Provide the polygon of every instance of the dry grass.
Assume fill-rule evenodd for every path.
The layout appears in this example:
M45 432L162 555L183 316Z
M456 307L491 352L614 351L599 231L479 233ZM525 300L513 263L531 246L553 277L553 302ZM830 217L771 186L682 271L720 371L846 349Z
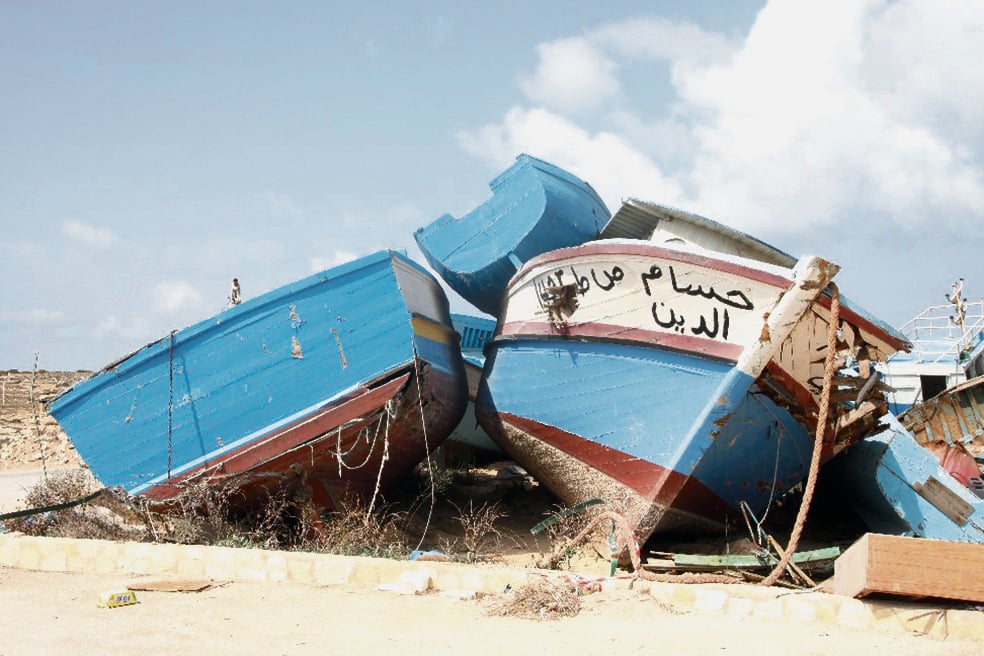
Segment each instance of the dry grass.
M485 613L492 616L506 616L540 620L554 620L577 615L581 609L580 595L577 585L572 582L560 580L549 580L545 578L534 579L518 588L508 590L500 594L485 599Z
M111 508L113 498L105 493L91 502L62 509L6 520L7 529L35 536L66 537L117 540L140 539L142 527L129 525L118 518ZM97 491L91 479L83 470L53 473L43 482L28 490L24 500L27 508L40 508L72 502Z
M391 501L379 502L372 510L359 497L348 497L334 511L318 508L308 499L275 487L268 490L266 498L247 500L237 487L205 481L187 487L168 505L152 504L143 498L106 490L97 499L70 509L6 521L6 528L34 535L277 549L404 559L424 542L428 530L437 532L436 545L451 560L469 562L501 558L500 550L521 544L515 533L505 527L510 509L497 501L453 500L446 495L454 479L472 481L476 475L462 470L441 470L420 474L416 485L409 485ZM81 471L54 476L30 490L24 501L29 508L73 501L94 491L94 483Z

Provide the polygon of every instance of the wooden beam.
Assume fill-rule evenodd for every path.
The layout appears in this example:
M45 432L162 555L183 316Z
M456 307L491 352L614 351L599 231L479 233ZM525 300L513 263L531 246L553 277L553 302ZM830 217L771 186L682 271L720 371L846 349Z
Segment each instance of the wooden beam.
M843 553L835 562L834 593L853 597L862 597L875 593L918 598L936 598L984 603L984 578L980 574L984 569L984 544L964 543L867 533Z

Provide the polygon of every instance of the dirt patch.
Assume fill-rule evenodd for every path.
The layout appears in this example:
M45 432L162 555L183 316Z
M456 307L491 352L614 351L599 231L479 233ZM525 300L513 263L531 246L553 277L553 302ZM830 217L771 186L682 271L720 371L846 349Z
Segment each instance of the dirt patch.
M30 372L8 371L0 373L0 470L38 469L45 466L49 468L67 468L83 466L81 459L63 431L57 423L44 409L43 403L88 376L90 372Z

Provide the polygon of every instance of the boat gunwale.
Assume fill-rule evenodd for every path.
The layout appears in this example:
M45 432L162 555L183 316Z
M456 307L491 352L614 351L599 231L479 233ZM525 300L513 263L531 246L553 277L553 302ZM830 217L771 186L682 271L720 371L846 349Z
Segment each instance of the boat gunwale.
M189 342L236 320L258 313L282 300L388 260L408 264L415 273L422 274L421 281L440 290L440 285L426 269L409 258L405 252L388 249L375 252L350 262L330 268L276 288L235 306L225 308L206 318L183 328L174 330L101 368L58 394L44 400L45 407L53 414L58 413L60 404L66 405L78 402L112 382L115 377L124 376L172 348L171 340L173 336L173 347ZM407 306L407 315L426 318L443 326L444 324L428 316L413 311ZM400 292L406 306L406 295L401 287Z

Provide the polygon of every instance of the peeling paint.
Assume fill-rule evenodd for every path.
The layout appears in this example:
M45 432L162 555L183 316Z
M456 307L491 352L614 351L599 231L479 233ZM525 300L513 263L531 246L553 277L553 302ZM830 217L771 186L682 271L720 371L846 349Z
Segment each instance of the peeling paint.
M343 369L347 368L347 362L339 334L335 328L331 328L330 331L334 336L339 354L341 363Z
M292 328L296 329L300 327L304 322L299 316L296 311L296 305L292 304L289 307L289 317L291 324Z
M763 323L759 338L759 342L765 344L771 342L771 334L768 322L770 313L766 312L763 316Z
M301 346L299 341L296 336L292 336L291 350L291 354L293 358L302 359L303 357Z

